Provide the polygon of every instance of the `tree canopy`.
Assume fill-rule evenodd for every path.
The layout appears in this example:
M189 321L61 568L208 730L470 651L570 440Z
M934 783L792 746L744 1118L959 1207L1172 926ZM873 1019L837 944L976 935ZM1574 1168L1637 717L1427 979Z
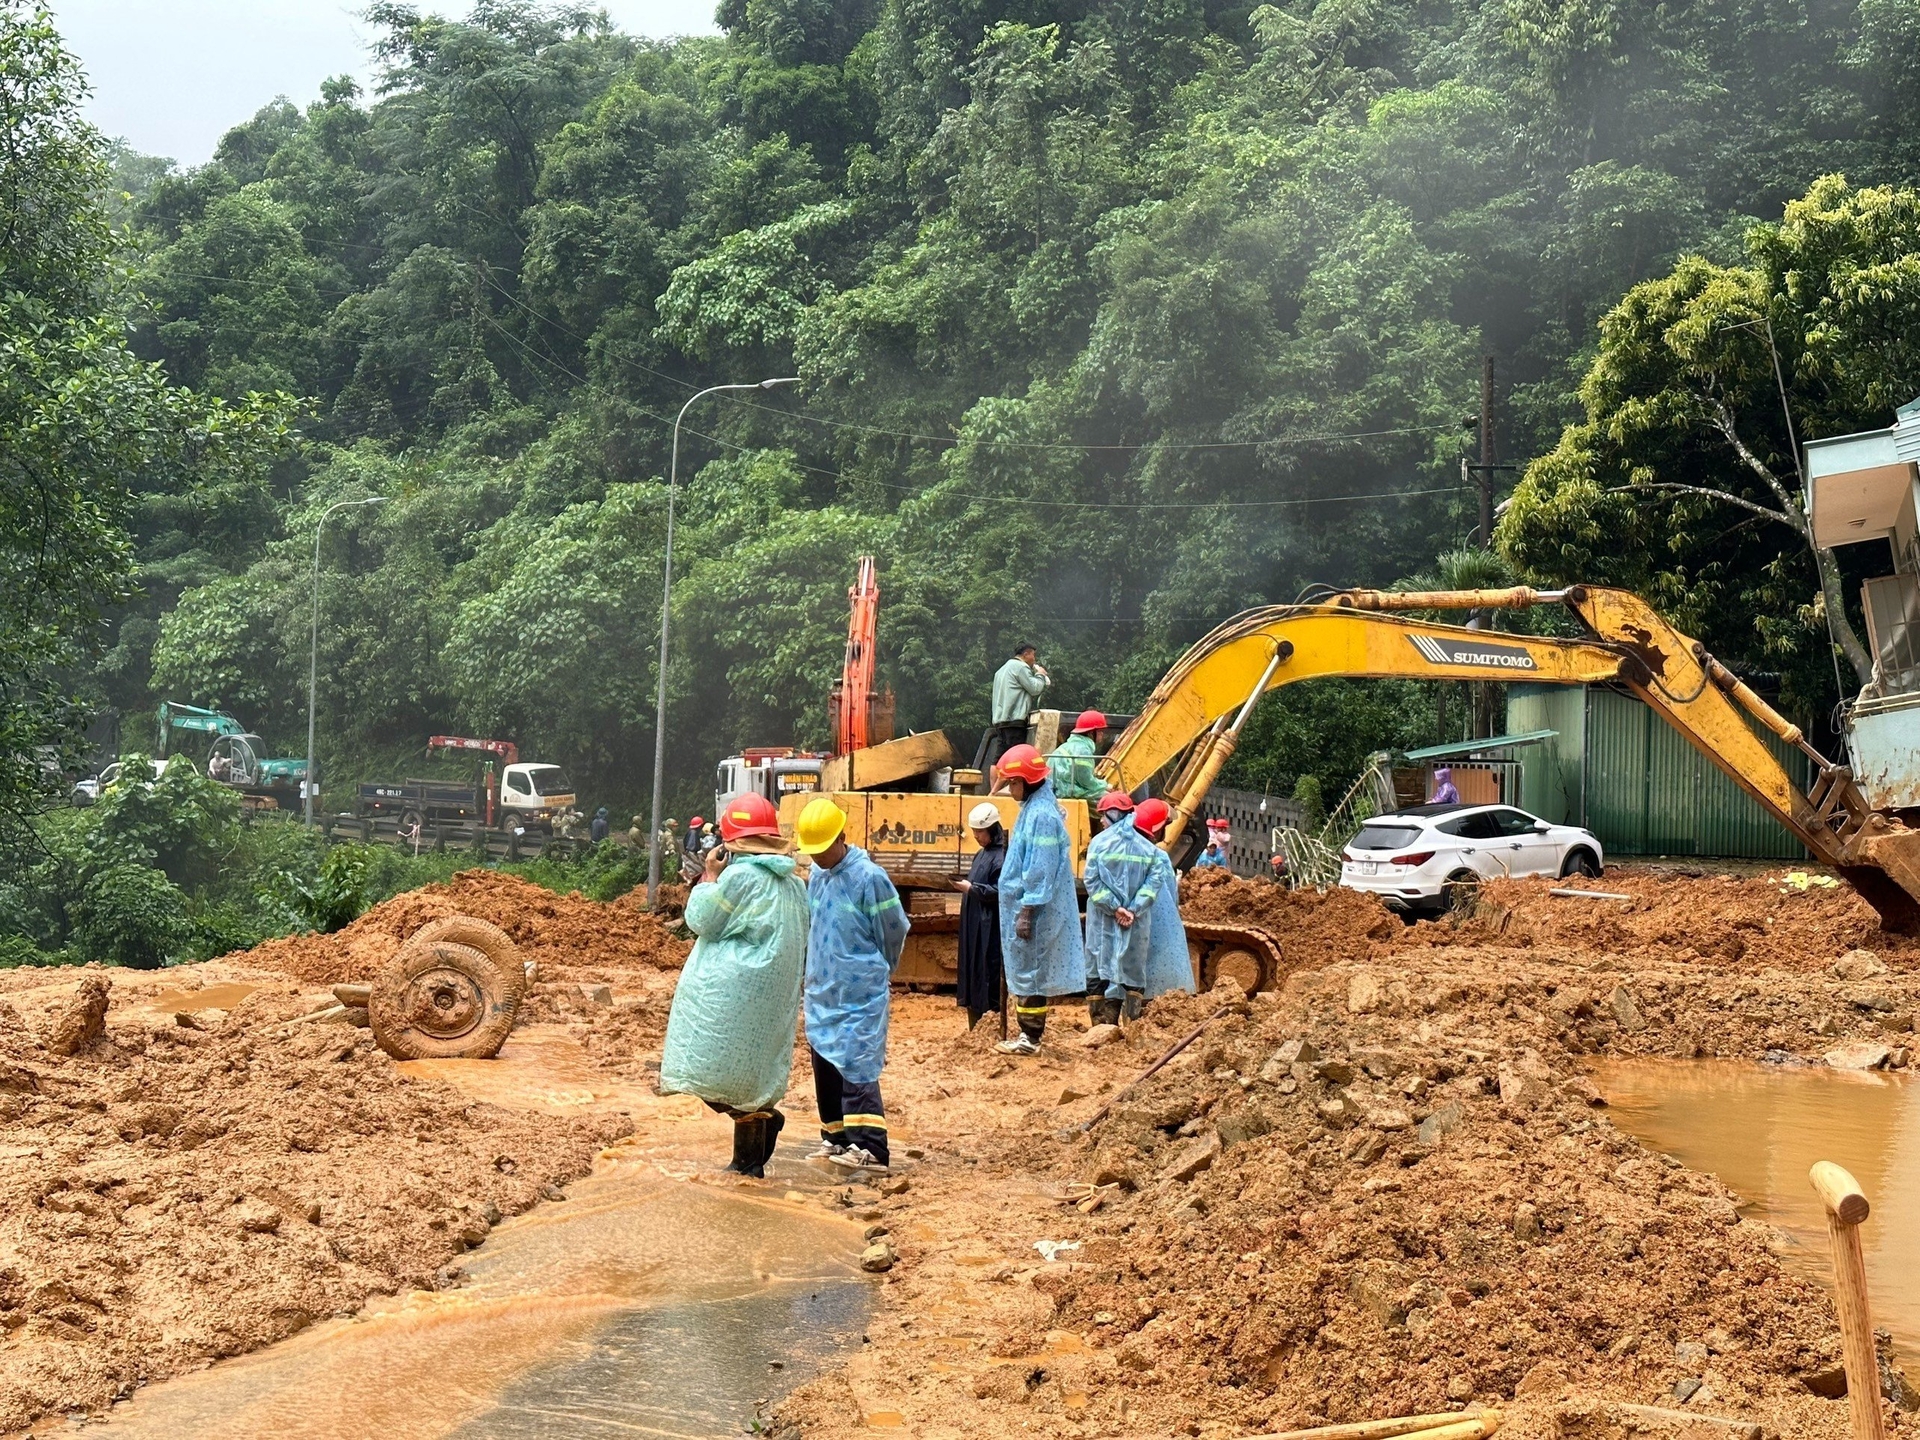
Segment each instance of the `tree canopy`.
M1381 584L1434 568L1476 525L1461 471L1484 353L1498 360L1500 459L1535 463L1501 531L1506 556L1526 574L1635 584L1739 662L1787 673L1802 710L1825 708L1826 623L1845 603L1796 532L1781 388L1802 437L1885 420L1918 380L1907 356L1911 192L1916 144L1903 101L1920 83L1902 6L1622 6L1607 0L1302 0L1247 9L1194 0L1088 6L1041 0L724 0L721 36L654 43L619 34L592 7L484 0L460 18L392 2L370 10L382 73L371 96L342 78L235 125L210 163L187 170L116 158L138 295L134 349L172 382L251 417L267 391L302 397L301 446L275 465L143 470L115 503L142 598L88 591L113 617L86 698L131 715L161 697L228 705L271 740L303 734L315 527L332 500L382 493L388 505L336 514L321 539L320 732L331 784L415 764L429 732L499 732L611 800L641 795L650 754L671 419L703 385L798 374L799 389L702 401L682 431L669 722L675 796L692 802L731 746L822 740L855 557L881 559L881 663L907 724L968 732L985 720L989 675L1018 639L1041 645L1062 703L1131 710L1182 647L1239 607L1291 599L1310 583ZM1264 784L1344 786L1357 736L1405 744L1440 739L1437 707L1407 686L1282 695L1242 747L1238 774Z

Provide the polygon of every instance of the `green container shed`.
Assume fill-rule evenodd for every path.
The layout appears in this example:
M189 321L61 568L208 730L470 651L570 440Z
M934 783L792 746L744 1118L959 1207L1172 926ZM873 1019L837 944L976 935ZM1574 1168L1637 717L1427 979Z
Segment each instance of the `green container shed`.
M1514 732L1551 730L1554 737L1520 750L1521 807L1553 822L1584 825L1599 838L1609 856L1695 855L1734 858L1798 860L1808 856L1804 846L1683 737L1634 696L1606 687L1515 684L1508 686L1507 729ZM1761 736L1802 789L1810 782L1806 758L1772 736Z

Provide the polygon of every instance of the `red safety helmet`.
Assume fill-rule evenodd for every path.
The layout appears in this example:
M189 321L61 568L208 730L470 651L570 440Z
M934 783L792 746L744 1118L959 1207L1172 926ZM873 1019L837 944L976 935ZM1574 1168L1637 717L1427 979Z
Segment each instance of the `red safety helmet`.
M1104 713L1093 709L1087 709L1081 713L1074 727L1073 733L1077 734L1097 732L1108 728L1108 721Z
M1096 804L1096 813L1104 813L1110 811L1131 812L1136 808L1130 795L1124 791L1112 790L1103 795Z
M778 837L780 833L777 813L773 805L765 798L757 794L747 793L732 798L721 813L719 822L722 839L728 843L750 836Z
M1049 778L1048 764L1033 745L1021 744L1012 747L1003 754L997 764L998 773L1005 779L1018 778L1030 784L1038 784Z
M1165 801L1156 797L1143 802L1133 811L1135 828L1150 836L1164 829L1171 817L1171 810Z
M696 829L700 827L705 823L702 817L696 814L691 817L688 823L690 829Z

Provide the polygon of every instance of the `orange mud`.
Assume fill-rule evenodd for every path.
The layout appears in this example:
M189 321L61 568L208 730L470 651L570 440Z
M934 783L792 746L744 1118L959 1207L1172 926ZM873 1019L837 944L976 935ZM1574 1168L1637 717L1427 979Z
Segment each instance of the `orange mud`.
M888 1231L897 1253L863 1346L783 1402L772 1433L810 1440L884 1432L921 1437L1253 1435L1285 1427L1498 1402L1516 1440L1622 1440L1639 1433L1711 1440L1843 1440L1847 1406L1830 1395L1837 1345L1832 1307L1812 1268L1781 1264L1782 1236L1715 1178L1656 1154L1613 1123L1587 1071L1610 1056L1907 1066L1920 999L1920 944L1886 935L1850 891L1704 869L1695 877L1616 869L1590 888L1629 893L1628 901L1556 900L1544 881L1491 885L1471 919L1405 927L1368 898L1209 877L1185 881L1188 912L1216 923L1241 917L1276 934L1294 972L1281 993L1242 999L1153 1080L1125 1088L1155 1057L1235 994L1161 998L1118 1044L1086 1049L1084 1007L1057 1007L1039 1059L999 1057L993 1018L971 1035L949 997L899 994L884 1090L898 1168L888 1189L839 1183L805 1201ZM0 976L26 1018L14 1039L35 1087L6 1091L0 1142L14 1156L0 1246L0 1421L99 1406L134 1385L259 1345L395 1287L439 1285L494 1204L504 1214L581 1171L607 1134L632 1125L640 1151L694 1155L708 1175L728 1158L725 1121L646 1096L684 939L646 915L473 872L384 905L340 935L278 942L196 971L116 980L106 1037L69 1062L38 1050L77 977ZM412 926L457 908L502 923L542 969L521 1033L485 1075L408 1074L347 1028L274 1027L335 980L366 979ZM807 1072L797 1067L776 1174L760 1189L780 1199L814 1139ZM128 991L258 984L261 989L180 1022ZM1888 1405L1893 1435L1915 1434L1913 1414Z

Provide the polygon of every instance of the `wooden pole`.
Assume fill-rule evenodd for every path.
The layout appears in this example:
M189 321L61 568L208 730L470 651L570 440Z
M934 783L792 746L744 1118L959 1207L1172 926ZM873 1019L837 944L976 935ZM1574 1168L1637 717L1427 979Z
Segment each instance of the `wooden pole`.
M1820 1160L1810 1169L1810 1183L1821 1199L1827 1215L1833 1250L1836 1307L1841 1330L1852 1428L1855 1440L1886 1440L1880 1400L1880 1379L1871 1321L1859 1227L1868 1217L1871 1208L1860 1186L1849 1173L1834 1163Z
M1156 1073L1198 1038L1209 1025L1233 1008L1233 1001L1217 1009L1189 1034L1175 1043L1141 1074L1118 1091L1078 1128L1085 1134L1109 1114L1116 1102L1133 1088Z
M1389 1437L1403 1437L1407 1440L1483 1440L1499 1428L1502 1416L1498 1410L1490 1410L1477 1415L1464 1412L1441 1413L1329 1426L1251 1437L1251 1440L1385 1440Z

